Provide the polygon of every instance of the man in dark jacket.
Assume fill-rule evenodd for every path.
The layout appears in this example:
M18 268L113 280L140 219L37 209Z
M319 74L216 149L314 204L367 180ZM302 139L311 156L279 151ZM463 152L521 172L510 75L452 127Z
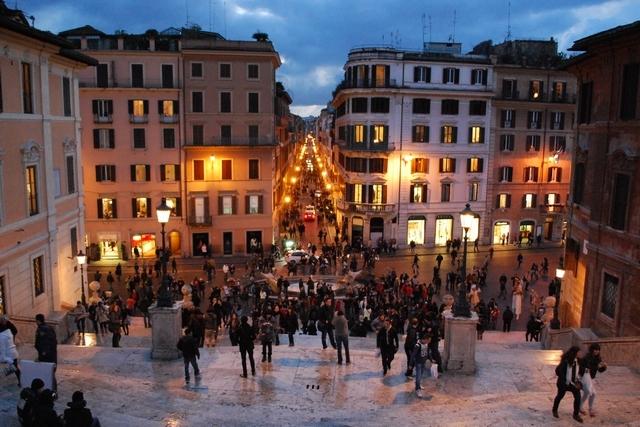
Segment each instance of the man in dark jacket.
M185 381L187 385L190 383L189 363L193 366L194 374L197 382L200 378L200 373L196 358L199 359L200 355L198 345L198 341L191 335L191 331L187 328L186 335L180 338L177 344L177 349L181 351L183 356L185 375Z
M242 377L247 379L247 370L246 359L248 354L251 367L252 376L255 376L255 365L253 353L254 347L254 342L256 338L256 334L255 329L248 324L248 316L242 316L241 319L237 334L242 363L243 372Z
M45 389L39 396L33 410L33 426L59 427L63 427L63 422L58 416L54 408L54 394L50 389Z
M511 310L509 306L507 306L504 311L503 314L503 332L510 332L511 325L514 315L513 311Z
M412 318L408 327L404 345L404 348L407 359L407 369L404 376L411 377L413 374L413 366L414 368L413 356L414 348L417 342L417 330L418 322L417 318Z
M38 361L41 362L57 363L57 341L56 334L53 328L45 323L45 318L43 314L37 314L35 320L36 318L37 329L35 339L35 347L38 353Z
M72 396L72 401L67 404L68 408L64 410L64 414L63 418L65 423L65 427L92 427L94 424L94 419L90 410L86 406L83 393L80 391L75 391Z
M383 367L383 375L386 375L387 371L391 369L391 362L399 347L399 340L396 332L393 328L389 319L385 319L383 328L381 328L377 335L377 347L379 348Z
M291 309L284 309L280 316L280 320L281 326L288 335L289 346L294 346L294 336L296 332L299 328L298 317L294 309L290 308Z
M334 314L334 310L331 299L327 298L324 302L322 306L319 311L318 317L318 321L321 332L321 340L323 349L327 349L326 338L328 334L330 343L335 350L336 346L333 330L332 322Z

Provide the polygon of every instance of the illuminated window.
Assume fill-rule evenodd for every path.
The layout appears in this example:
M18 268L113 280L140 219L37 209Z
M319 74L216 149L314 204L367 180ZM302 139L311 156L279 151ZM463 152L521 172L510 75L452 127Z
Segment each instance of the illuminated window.
M181 216L181 213L180 198L176 197L166 197L162 198L162 200L171 210L171 215L172 217Z
M385 127L384 125L374 125L373 128L373 136L372 141L374 144L386 142Z
M416 125L412 127L412 140L413 142L424 143L428 143L429 141L429 127L424 125Z
M137 164L135 165L131 165L131 181L136 182L150 181L150 166L143 164Z
M426 184L417 184L411 186L410 195L410 203L426 203L427 189Z
M132 111L133 116L138 117L142 117L145 115L144 104L144 100L138 100L140 99L136 100L133 100L133 113Z
M174 109L174 101L172 100L163 100L162 103L162 114L165 116L172 116L175 114Z
M377 87L381 87L385 86L386 82L386 67L382 66L377 66L373 69L375 69L375 86Z
M538 101L542 99L543 95L543 81L539 80L531 80L530 83L529 97L531 100Z
M440 173L454 173L455 171L456 162L455 159L451 158L441 158L440 161Z
M477 201L479 197L480 183L478 182L471 182L469 186L469 201Z
M411 172L414 173L428 173L429 171L429 159L427 158L414 158L413 160L412 158L411 168Z
M456 143L457 137L457 127L452 126L448 125L446 125L441 127L441 143L445 143L447 144L452 143Z
M379 204L383 203L383 185L379 184L375 184L370 186L371 190L371 199L368 203Z
M560 195L556 193L550 193L546 195L546 204L549 205L556 205L560 204Z
M117 218L116 209L116 200L111 198L103 198L98 200L98 218L103 219L110 219Z
M33 275L34 293L36 297L44 293L45 289L44 288L44 283L43 260L43 255L37 257L32 260Z
M361 124L358 124L354 126L354 142L359 143L364 143L365 139L364 136L364 132L365 126Z
M470 173L479 173L483 172L483 159L481 158L474 157L467 159L467 172Z
M363 185L361 184L355 184L354 187L354 197L353 201L357 203L362 203L363 201Z
M472 144L484 143L484 128L479 126L473 126L469 128L469 142Z
M136 218L143 218L150 217L151 212L149 204L150 201L151 200L143 197L139 197L134 199L133 198L134 216Z
M28 213L30 216L37 215L39 212L38 194L37 175L37 168L34 164L30 166L27 166L25 172L26 188L28 207Z
M525 208L535 208L536 206L536 194L528 193L523 196L523 200L522 207Z
M500 208L509 208L511 203L511 197L509 194L503 193L499 193L497 199L497 207Z
M233 215L233 196L227 195L229 196L223 196L221 197L222 203L222 215Z
M176 164L165 164L161 166L161 181L178 181L180 178L180 166Z
M259 205L260 197L259 195L251 195L249 196L248 197L248 213L251 214L256 214L260 213Z

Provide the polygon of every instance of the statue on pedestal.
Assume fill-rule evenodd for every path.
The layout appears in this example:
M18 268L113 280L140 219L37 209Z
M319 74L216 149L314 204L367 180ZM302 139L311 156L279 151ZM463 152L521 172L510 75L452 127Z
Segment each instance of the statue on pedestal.
M182 307L186 310L190 310L193 306L192 297L192 288L190 284L184 284L181 289L181 292L183 296L183 303Z

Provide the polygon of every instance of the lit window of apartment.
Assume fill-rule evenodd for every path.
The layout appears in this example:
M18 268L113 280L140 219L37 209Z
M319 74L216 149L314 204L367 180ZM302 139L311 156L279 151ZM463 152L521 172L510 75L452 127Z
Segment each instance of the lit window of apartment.
M142 164L136 164L130 166L131 180L133 182L143 182L150 181L150 174L151 170L150 165Z
M469 103L469 115L476 116L482 116L486 115L486 101L475 100L471 100Z
M231 92L220 92L220 112L223 113L231 113L232 111L231 98Z
M504 166L499 169L499 175L498 177L500 182L512 182L513 176L513 168L509 166Z
M369 186L370 190L369 189L370 193L369 198L370 198L369 203L377 204L381 204L384 203L384 195L383 197L384 190L383 190L385 186L381 184L374 184Z
M221 179L226 180L232 180L232 160L228 159L225 159L221 161Z
M549 143L549 150L552 152L564 152L566 149L566 137L564 136L550 136Z
M561 203L560 198L560 194L556 193L550 193L545 195L545 204L553 206L554 205L558 205Z
M163 128L162 131L162 136L163 148L167 149L171 149L175 148L175 129L171 128Z
M146 133L144 128L134 128L133 131L133 148L136 149L145 149L146 147Z
M411 173L429 173L429 159L427 158L413 158L411 162Z
M104 99L98 99L92 101L92 109L95 123L112 123L113 105L113 101Z
M354 184L353 189L353 201L357 203L363 203L363 187L365 187L361 184Z
M440 158L439 161L439 172L442 173L455 173L456 165L456 159L447 157L445 158Z
M180 164L161 164L160 167L160 180L164 182L165 181L175 182L180 180Z
M542 127L542 112L540 111L529 111L528 114L527 127L530 129L541 129Z
M375 87L384 87L388 85L389 79L389 65L372 65L372 76L374 83Z
M181 199L178 197L163 197L162 200L171 210L171 216L174 217L181 217L182 215Z
M565 113L563 112L550 112L550 117L549 128L553 130L562 130L564 129L564 125Z
M248 64L247 67L247 78L251 80L258 80L259 78L259 65L257 64Z
M249 92L248 95L248 112L251 113L259 113L259 94L255 92Z
M539 101L543 99L543 81L541 80L532 80L529 84L529 99L533 101Z
M429 143L429 127L425 125L416 125L412 127L412 141L416 143Z
M116 182L116 166L114 165L101 164L95 166L96 182L100 182L107 181Z
M350 99L351 107L351 113L357 114L362 113L367 113L368 111L368 98L364 97L355 97Z
M69 77L63 77L62 80L63 107L63 114L68 117L72 115L72 102L71 83Z
M23 113L28 114L34 114L33 86L33 79L31 63L23 62L21 64L22 90Z
M364 143L365 141L365 125L361 124L357 124L353 126L354 133L354 137L353 142L358 143Z
M192 95L191 100L191 112L196 113L201 113L204 111L203 106L203 92L199 91L193 91L191 95Z
M429 83L431 80L431 68L426 66L415 66L414 69L414 82Z
M143 64L131 64L131 87L136 88L140 88L144 87L144 69Z
M201 181L205 179L204 162L205 161L200 159L196 159L194 160L193 161L193 180L197 181Z
M450 183L441 183L441 202L450 202L451 200L451 196L452 184Z
M151 199L143 197L138 197L136 198L132 198L132 218L144 218L151 217Z
M451 83L455 84L459 84L460 69L456 68L444 68L443 71L443 76L442 81L444 84Z
M427 203L428 188L427 184L413 184L410 186L409 201L411 203Z
M39 296L45 292L44 265L44 257L41 255L32 259L32 265L33 283L34 289L34 296Z
M478 201L480 190L480 183L476 181L469 183L469 201Z
M37 215L39 212L39 205L37 166L35 165L30 165L25 168L26 193L27 199L27 211L30 216Z
M231 195L224 195L218 197L218 204L219 202L218 213L220 215L233 215L236 213L235 202L235 197Z
M441 143L449 144L456 143L457 141L457 127L449 125L445 125L441 127Z
M484 127L478 126L472 126L470 127L469 128L469 143L472 144L481 144L485 142L485 131Z
M97 213L99 219L117 219L117 200L112 198L98 198L97 201L98 208Z
M527 135L526 138L526 150L527 152L536 151L536 152L540 150L540 135Z
M519 95L517 89L517 80L513 79L502 79L502 97L505 99L517 99Z
M487 69L472 69L471 76L471 84L474 85L486 85L487 83L487 73L488 75Z
M527 193L523 195L522 202L522 208L531 209L536 207L537 205L537 195L532 193Z
M254 180L260 179L259 178L259 159L249 159L248 164L249 174L249 179Z
M149 111L148 104L148 100L137 99L133 100L128 100L128 107L130 118L130 122L135 123L146 123L148 120L148 115Z
M385 143L387 140L387 126L383 125L373 125L372 128L372 142L375 144L381 143Z
M413 100L412 113L415 114L429 114L430 112L430 99L424 98L414 98Z
M263 196L259 195L246 195L245 198L245 214L263 214Z
M562 169L559 167L549 167L548 169L547 178L547 182L553 183L557 183L561 182L562 173Z
M512 134L504 134L500 136L500 150L504 152L510 151L514 151L514 145L515 136Z
M531 167L526 167L524 168L523 179L524 182L537 182L538 180L538 167L533 167L529 166Z
M467 159L467 172L470 173L479 173L483 172L483 161L484 159L476 157L472 157Z
M115 133L114 129L103 129L93 129L93 145L95 149L111 149L115 148Z
M497 195L496 206L498 208L504 209L506 208L510 208L511 206L511 195L506 193L501 193Z
M458 115L459 113L459 101L454 99L443 99L441 102L441 114L446 115Z
M516 112L516 111L511 109L507 109L505 110L501 110L501 118L500 123L502 128L515 128Z
M222 79L231 79L231 64L227 63L220 63L219 66L219 78Z
M199 79L203 78L203 63L201 62L192 62L190 63L191 67L191 78L195 78Z

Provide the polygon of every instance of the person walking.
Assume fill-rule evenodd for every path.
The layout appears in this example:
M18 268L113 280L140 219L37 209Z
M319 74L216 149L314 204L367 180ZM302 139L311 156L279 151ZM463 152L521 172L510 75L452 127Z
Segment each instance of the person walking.
M242 316L240 322L240 326L238 327L237 334L239 347L242 363L243 374L241 375L243 378L247 378L247 367L246 360L248 355L252 376L255 376L255 364L253 352L254 350L254 343L256 336L255 329L248 324L248 316Z
M348 338L349 332L348 321L345 316L343 311L339 310L332 320L332 325L335 330L335 337L337 348L338 364L341 365L343 360L342 355L342 347L344 347L345 353L345 358L346 364L350 364L350 358Z
M398 336L389 319L384 319L384 327L380 329L377 335L377 346L380 352L383 368L383 375L386 375L391 368L391 363L399 347Z
M519 270L523 261L523 256L520 252L517 256L517 261L518 265L517 267Z
M109 290L113 290L113 284L115 280L111 271L109 271L107 276L106 280L109 286Z
M205 314L204 321L204 345L207 347L213 347L216 345L218 333L219 325L219 320L215 309L213 304L210 304Z
M18 362L19 355L15 344L13 335L11 330L7 328L4 331L0 332L0 362L8 364L8 369L5 371L7 376L14 372L18 381L18 386L21 386L21 377Z
M589 346L588 352L583 359L579 359L579 374L582 378L581 382L583 387L582 391L581 406L581 414L586 414L583 408L588 399L589 405L589 414L592 418L596 416L594 409L595 398L596 396L595 379L598 372L602 373L607 370L607 365L602 360L600 353L601 349L599 343L594 343Z
M194 368L194 375L197 383L200 379L201 375L197 361L200 357L198 342L192 335L190 330L188 328L183 336L179 339L176 345L177 349L182 352L183 360L184 364L185 380L186 385L189 385L190 381L190 373L189 364Z
M112 347L116 348L120 347L119 343L122 335L122 330L121 326L122 322L121 317L121 309L119 305L114 302L110 307L109 316L109 327L112 334Z
M323 349L327 349L326 337L328 335L331 346L335 349L337 348L334 336L332 322L331 324L334 314L334 309L332 305L332 300L328 297L324 302L319 311L318 316L318 325L321 332L321 340Z
M443 257L441 254L438 254L436 257L436 261L438 270L440 269L441 265L442 262L444 258Z
M275 329L270 314L266 314L260 325L260 338L262 346L262 363L266 362L271 363L273 342L275 339Z
M120 282L121 284L122 272L122 267L120 263L118 263L115 268L115 274L119 284Z
M299 327L298 317L293 307L282 310L287 312L281 314L281 324L288 337L289 346L294 347L294 334L298 331Z
M552 413L555 418L559 418L558 409L560 403L567 392L572 393L574 398L573 411L573 419L580 423L584 422L580 415L581 398L580 393L581 386L578 375L578 359L580 355L580 347L573 346L562 355L559 365L556 367L555 372L558 378L556 383L557 389L557 394L553 402Z
M80 334L85 334L85 323L88 316L87 311L85 307L81 302L82 301L77 301L76 305L69 313L73 318L75 322L77 331Z
M35 337L35 348L38 354L37 361L39 362L54 363L52 388L54 392L57 391L57 381L55 375L57 360L57 339L55 331L51 326L45 323L45 316L39 312L35 317L37 327Z
M433 361L429 344L431 340L431 337L425 333L415 345L413 351L412 357L415 367L415 390L417 397L422 397L421 389L422 391L421 380L426 371L430 373L431 365Z
M504 310L502 320L503 318L503 332L510 332L511 324L514 316L513 312L508 305Z
M407 358L407 369L405 373L405 376L409 377L413 376L413 370L414 366L413 353L416 345L418 341L418 333L417 329L418 325L418 318L412 318L409 323L407 330L404 346L405 353Z

